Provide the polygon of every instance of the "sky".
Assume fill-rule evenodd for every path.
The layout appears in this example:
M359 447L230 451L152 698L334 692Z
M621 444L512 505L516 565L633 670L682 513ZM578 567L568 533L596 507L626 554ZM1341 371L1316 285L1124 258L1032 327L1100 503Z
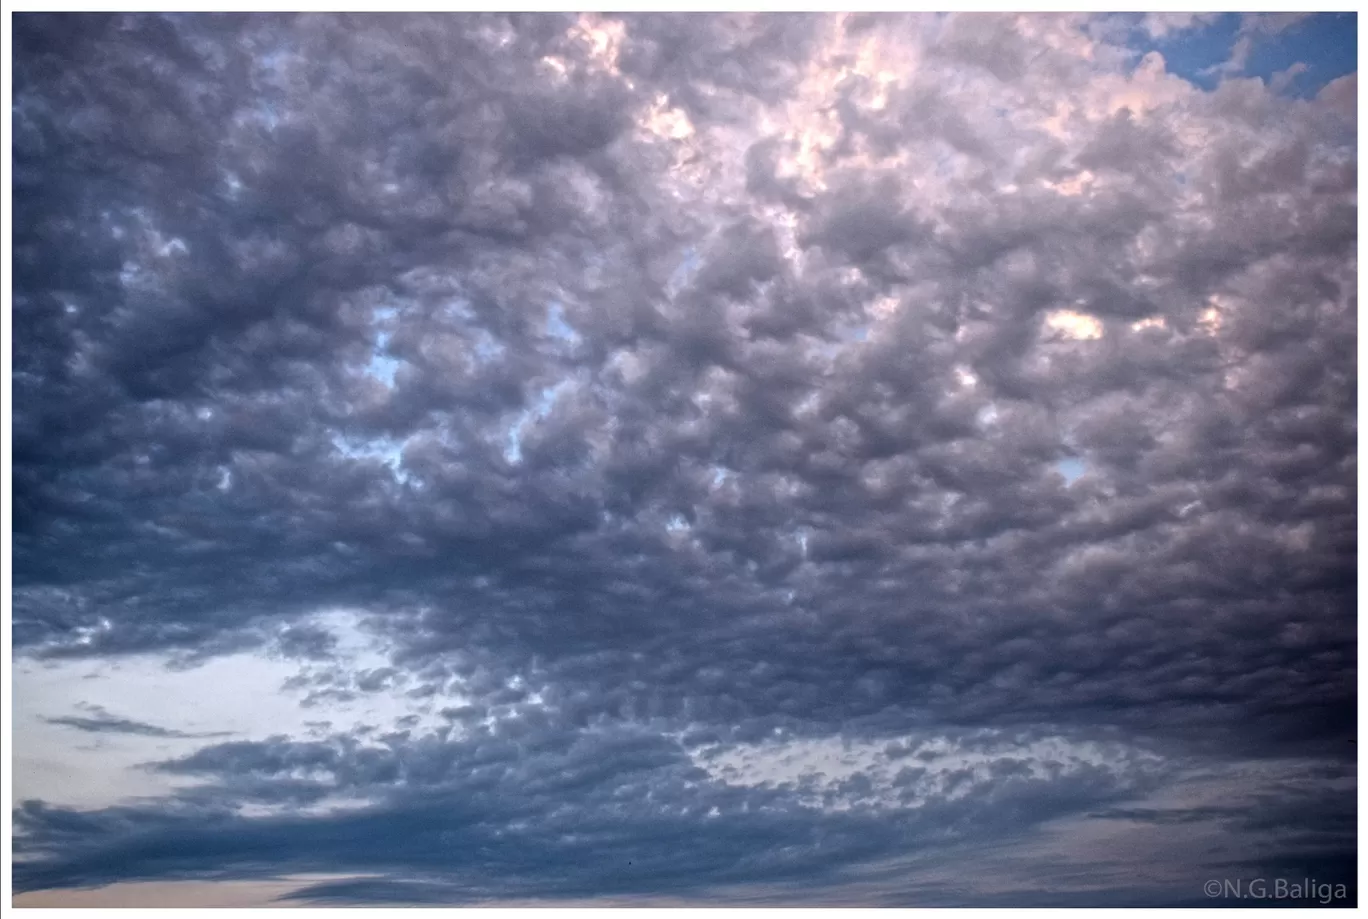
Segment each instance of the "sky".
M681 15L16 14L12 37L12 876L15 904L966 906L1232 905L1252 896L1339 906L1356 902L1356 15Z

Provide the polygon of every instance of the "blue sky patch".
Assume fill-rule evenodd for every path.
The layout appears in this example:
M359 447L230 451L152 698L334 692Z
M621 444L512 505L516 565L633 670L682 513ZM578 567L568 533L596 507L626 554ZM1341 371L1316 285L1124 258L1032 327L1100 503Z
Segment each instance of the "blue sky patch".
M1056 469L1065 480L1067 484L1071 485L1086 472L1087 468L1085 461L1075 457L1071 457L1056 462Z
M1227 77L1259 77L1286 95L1310 97L1336 78L1357 71L1357 32L1356 13L1330 13L1314 14L1279 28L1270 21L1254 19L1247 15L1224 13L1209 23L1151 38L1140 25L1140 19L1132 19L1132 39L1138 60L1144 53L1155 49L1163 55L1167 71L1209 91ZM1238 42L1247 35L1250 44L1242 68L1231 63ZM1276 81L1277 76L1300 64L1306 68Z
M1279 34L1253 43L1245 70L1245 74L1271 81L1275 75L1301 63L1308 69L1293 78L1282 92L1302 98L1312 97L1328 83L1357 69L1357 13L1316 13Z

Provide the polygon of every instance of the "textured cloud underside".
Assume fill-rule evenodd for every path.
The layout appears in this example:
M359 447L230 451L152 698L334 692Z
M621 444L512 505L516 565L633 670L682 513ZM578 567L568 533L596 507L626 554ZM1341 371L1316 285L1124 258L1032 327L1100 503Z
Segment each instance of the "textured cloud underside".
M1089 859L1114 892L1137 883L1100 827L1151 828L1166 807L1206 820L1153 859L1250 864L1352 864L1355 639L1356 76L1299 99L1237 74L1204 91L1122 44L1115 22L1075 16L18 16L14 44L14 648L31 666L33 742L165 743L126 754L159 798L59 804L36 766L16 791L16 890L117 881L338 875L307 896L351 903L645 895L774 901L954 902L1031 890L1086 895L1093 887L1031 873L999 851L978 889L922 864L922 887L903 882L907 861L1072 824L1097 846L1039 858ZM218 708L191 724L180 701L114 667L224 674L185 693L271 695L299 719ZM1299 819L1255 825L1246 808L1273 787ZM43 668L94 668L84 700L41 680ZM1207 21L1176 14L1137 20L1136 31L1157 39ZM1158 868L1149 877L1179 900L1201 895Z

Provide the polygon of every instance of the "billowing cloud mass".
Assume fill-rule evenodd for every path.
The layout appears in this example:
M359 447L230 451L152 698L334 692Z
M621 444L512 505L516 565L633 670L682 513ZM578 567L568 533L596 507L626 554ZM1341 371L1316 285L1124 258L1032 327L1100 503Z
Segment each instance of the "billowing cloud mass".
M766 904L1201 904L1206 880L1292 879L1352 885L1356 850L1356 73L1326 73L1323 56L1259 74L1269 44L1355 18L1023 15L17 15L13 26L13 398L14 890L19 893L141 882L271 882L287 903L668 902ZM1223 30L1229 40L1208 66L1190 63L1196 38Z

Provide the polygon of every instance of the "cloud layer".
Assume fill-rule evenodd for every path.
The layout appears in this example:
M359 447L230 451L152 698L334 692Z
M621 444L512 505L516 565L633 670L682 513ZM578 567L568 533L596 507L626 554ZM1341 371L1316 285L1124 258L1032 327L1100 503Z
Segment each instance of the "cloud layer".
M298 672L280 691L320 712L383 692L409 709L364 734L332 723L307 736L262 732L149 760L144 770L194 780L163 797L83 810L26 799L16 807L15 890L143 880L341 875L300 895L330 903L672 895L742 902L1201 901L1200 879L1300 862L1352 877L1356 636L1356 75L1343 76L1306 99L1239 75L1200 90L1133 43L1206 21L1029 16L465 15L453 16L17 16L14 43L14 648L45 665L155 660L183 669L234 654L288 661ZM1123 875L1100 855L1086 884L1039 852L1058 821L1087 828L1187 821L1185 866ZM71 728L185 738L150 713L46 716ZM343 650L332 610L349 610L383 659L361 666ZM980 852L981 880L936 881L935 853ZM1017 875L981 851L992 840L1055 868Z

